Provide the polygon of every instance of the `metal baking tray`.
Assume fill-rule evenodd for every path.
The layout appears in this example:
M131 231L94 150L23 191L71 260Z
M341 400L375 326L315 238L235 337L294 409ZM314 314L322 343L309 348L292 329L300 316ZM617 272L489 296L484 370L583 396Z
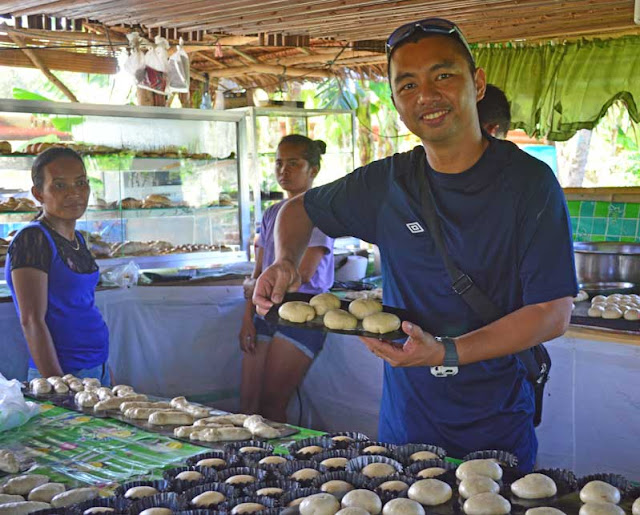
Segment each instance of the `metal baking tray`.
M618 319L607 319L592 317L588 317L588 310L591 306L591 300L576 303L571 316L571 324L576 325L583 326L636 333L640 335L640 321L634 321L626 320L622 318Z

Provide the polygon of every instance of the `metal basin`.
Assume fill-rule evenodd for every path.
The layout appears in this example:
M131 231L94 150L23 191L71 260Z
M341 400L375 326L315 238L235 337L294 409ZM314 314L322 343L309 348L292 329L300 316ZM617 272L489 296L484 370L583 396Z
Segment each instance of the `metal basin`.
M580 283L615 282L623 282L640 283L640 244L634 243L602 242L574 242L575 261L578 279Z

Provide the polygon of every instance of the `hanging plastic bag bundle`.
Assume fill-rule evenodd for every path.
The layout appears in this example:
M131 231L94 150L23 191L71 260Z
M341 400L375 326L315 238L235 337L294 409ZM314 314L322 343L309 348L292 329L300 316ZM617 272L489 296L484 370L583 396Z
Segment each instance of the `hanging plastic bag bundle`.
M126 35L129 42L129 54L123 65L125 71L134 77L136 85L140 83L144 75L145 62L145 58L141 47L143 44L148 42L139 36L138 32L134 32Z
M190 62L188 54L184 51L182 38L181 37L176 51L169 59L167 74L168 78L169 93L188 93L190 84Z
M159 94L166 95L168 58L168 52L169 44L167 40L156 35L154 48L149 49L145 55L145 64L143 77L139 84L140 88L146 89Z
M22 425L39 413L40 409L39 405L33 402L25 401L24 397L21 391L21 386L19 381L15 379L9 381L0 373L0 432L8 430Z

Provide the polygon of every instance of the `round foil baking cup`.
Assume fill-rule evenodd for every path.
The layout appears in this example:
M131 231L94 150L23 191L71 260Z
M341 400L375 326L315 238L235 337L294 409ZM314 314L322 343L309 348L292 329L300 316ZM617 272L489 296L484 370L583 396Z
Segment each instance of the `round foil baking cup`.
M359 473L347 471L339 471L335 472L324 473L313 480L312 487L317 488L322 491L320 486L329 481L336 480L345 481L351 484L356 489L369 489L369 478Z
M386 477L393 477L404 473L404 468L402 464L394 459L383 456L370 455L366 456L361 456L351 459L347 464L347 471L361 473L363 468L370 464L377 463L384 463L393 466L396 471L396 473Z
M182 510L185 508L183 501L179 495L174 492L168 492L159 494L141 499L132 503L128 512L132 515L138 515L145 510L154 507L164 507L170 509L175 512Z
M318 446L326 450L332 450L333 446L331 441L327 440L323 437L310 437L312 438L307 438L293 442L289 447L289 454L293 456L297 459L301 459L306 460L319 453L312 454L299 452L301 448L312 446Z
M260 483L264 482L267 476L267 471L251 467L233 467L235 468L225 469L219 472L217 482L224 483L232 476L241 475L249 475L254 477L256 481L250 483L231 485L227 485L235 488L236 492L241 491L246 487L255 483Z
M246 441L234 442L225 444L224 449L227 453L235 454L240 456L244 456L244 453L240 452L240 449L244 447L257 447L265 450L263 454L273 454L274 446L264 441L256 440L244 440ZM256 454L262 454L261 452Z
M186 490L182 495L184 505L190 508L196 509L191 503L192 499L203 493L211 491L219 492L224 495L226 499L217 504L207 506L197 507L197 509L203 508L208 509L216 509L220 510L226 508L228 501L236 496L236 491L233 486L218 482L208 483Z
M110 512L110 515L121 515L128 514L131 501L121 496L111 496L113 497L98 498L90 500L74 505L74 513L81 515L83 514L85 510L95 507L104 507L113 508L116 512ZM138 485L141 486L149 486L147 485Z
M232 455L230 456L222 450L217 451L212 451L204 453L189 457L186 461L187 466L197 466L197 463L201 460L211 458L217 458L222 459L226 461L226 465L220 468L216 467L208 467L216 470L220 470L224 468L230 468L240 461L236 455ZM230 459L234 459L233 463L230 463Z
M439 459L432 459L430 460L422 460L414 462L410 465L405 467L404 471L407 476L414 477L417 479L425 479L418 476L417 474L421 471L428 468L440 468L445 469L445 472L439 476L434 477L440 480L442 476L451 477L451 481L455 482L455 470L458 466L456 464Z
M129 481L117 487L114 492L114 496L123 498L127 491L131 488L141 486L149 486L155 488L160 493L166 492L170 490L171 486L171 481L164 479L162 480L132 481Z
M396 445L383 442L371 441L366 441L364 442L357 442L353 447L358 451L359 455L365 456L372 455L376 455L385 456L390 458L395 459L395 454L394 452L397 447ZM364 450L371 446L378 446L383 447L387 450L386 453L370 453L372 452L365 453Z
M258 503L263 505L266 509L272 508L277 506L277 501L272 498L264 496L246 496L235 498L228 503L228 514L237 506L244 503ZM262 510L258 513L262 514L264 510Z
M300 481L291 477L294 473L302 469L308 468L316 470L320 472L318 463L310 460L294 460L279 466L276 470L278 475L278 479L294 481L302 488L310 486L314 478Z
M287 508L291 502L297 499L310 496L319 493L323 493L319 489L311 487L301 488L288 492L279 499L279 504L281 508Z
M585 476L578 479L578 488L582 489L588 482L596 480L605 482L617 488L623 497L625 495L631 490L633 486L626 477L618 474L608 473L598 473Z
M268 481L265 483L261 483L253 484L245 488L245 492L247 496L258 495L257 492L262 489L267 488L280 488L282 491L282 493L271 495L267 495L267 496L275 499L279 499L283 495L289 491L294 490L299 488L299 484L297 482L289 480L280 479L278 480Z
M518 465L518 458L513 454L506 451L496 450L482 450L480 451L475 451L464 456L462 460L467 461L475 459L494 459L503 467L509 467L516 468Z
M338 432L334 433L331 433L323 436L323 439L327 440L327 447L338 449L346 449L350 447L356 443L371 440L368 436L362 433L356 432ZM333 440L334 437L338 437L340 436L344 436L352 439L354 441L339 441Z
M406 498L409 487L418 480L416 478L404 475L399 476L391 479L385 478L377 478L369 481L369 489L373 490L380 498L384 506L389 501L396 498ZM407 489L400 491L396 491L384 490L380 488L381 485L390 481L401 481L407 484Z
M448 453L444 449L435 445L415 443L411 443L398 446L395 448L393 457L405 465L411 465L413 462L408 458L414 453L422 451L427 451L436 454L440 459L444 459Z

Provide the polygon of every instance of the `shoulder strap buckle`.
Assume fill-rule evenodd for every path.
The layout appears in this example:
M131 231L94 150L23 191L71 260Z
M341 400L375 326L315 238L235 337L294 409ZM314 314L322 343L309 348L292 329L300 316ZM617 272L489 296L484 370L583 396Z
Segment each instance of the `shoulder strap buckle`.
M452 288L458 295L462 295L468 291L468 290L474 286L472 279L466 274L462 273L452 284Z

